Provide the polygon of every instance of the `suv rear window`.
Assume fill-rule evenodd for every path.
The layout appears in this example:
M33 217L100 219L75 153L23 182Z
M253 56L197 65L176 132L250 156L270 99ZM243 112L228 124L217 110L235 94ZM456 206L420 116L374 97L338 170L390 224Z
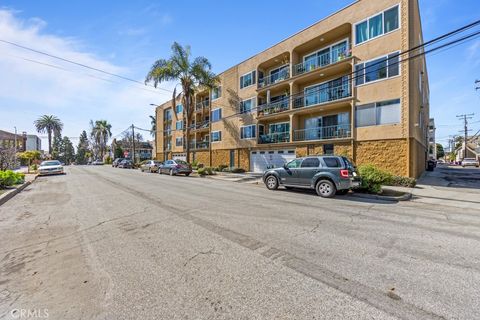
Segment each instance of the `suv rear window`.
M337 168L342 166L338 158L334 157L324 157L323 160L327 167L330 167Z

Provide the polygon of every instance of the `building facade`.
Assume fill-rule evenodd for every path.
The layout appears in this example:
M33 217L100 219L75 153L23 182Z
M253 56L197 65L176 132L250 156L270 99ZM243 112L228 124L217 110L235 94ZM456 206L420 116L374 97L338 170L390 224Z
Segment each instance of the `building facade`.
M6 131L0 130L0 149L10 149L15 147L15 141L16 143L16 148L17 152L22 152L26 151L26 144L27 136L25 132L21 133L23 134L19 134L11 133Z
M150 142L140 141L135 141L135 162L152 159L153 155L152 152L153 148ZM131 141L126 143L125 141L113 139L111 147L111 155L113 159L113 154L116 148L119 147L121 148L124 154L124 157L129 158L133 160L133 150Z
M41 140L38 136L34 135L27 135L26 138L26 150L29 151L41 151Z
M190 134L191 158L207 166L225 165L259 172L271 167L277 167L296 157L319 154L346 155L358 164L372 163L397 175L417 177L424 171L428 150L429 90L425 58L407 59L411 55L422 52L409 50L423 43L420 14L417 0L360 0L271 47L219 74L220 82L216 89L196 93L195 115ZM185 156L185 112L179 95L175 107L170 100L156 109L157 125L156 158L160 160Z
M436 133L435 122L433 118L430 118L428 128L428 141L429 149L428 158L431 159L437 159L437 152L435 135Z

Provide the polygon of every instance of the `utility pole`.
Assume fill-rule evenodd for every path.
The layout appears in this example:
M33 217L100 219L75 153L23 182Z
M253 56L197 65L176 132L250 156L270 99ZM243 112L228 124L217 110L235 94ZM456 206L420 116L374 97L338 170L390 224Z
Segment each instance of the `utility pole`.
M132 158L133 160L133 164L135 164L135 137L134 126L132 123L132 150L133 154Z
M15 125L14 127L15 131L14 138L14 169L16 169L17 159L17 129Z
M463 129L464 137L464 151L462 160L466 157L467 151L467 150L468 130L468 120L473 118L474 114L474 113L471 114L467 114L457 115L457 119L458 118L464 121L464 131ZM462 132L461 130L460 132Z

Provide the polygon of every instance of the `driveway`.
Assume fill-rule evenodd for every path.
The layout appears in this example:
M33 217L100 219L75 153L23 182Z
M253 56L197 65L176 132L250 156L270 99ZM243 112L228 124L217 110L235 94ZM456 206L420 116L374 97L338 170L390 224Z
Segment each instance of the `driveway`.
M440 198L433 203L421 201L419 195L415 201L394 203L365 202L348 197L322 199L309 192L279 190L270 192L263 186L181 176L175 177L107 167L78 167L68 167L66 176L41 177L25 190L0 208L0 319L12 319L23 309L47 311L51 319L480 319L480 211L478 205L470 204L460 207L453 201L444 206Z

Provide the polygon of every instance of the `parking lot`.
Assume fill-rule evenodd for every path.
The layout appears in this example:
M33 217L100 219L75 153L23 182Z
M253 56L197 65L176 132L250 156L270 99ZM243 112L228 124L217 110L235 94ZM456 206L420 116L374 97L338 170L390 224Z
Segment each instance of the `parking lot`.
M41 178L0 208L0 317L8 319L13 308L47 308L52 319L198 319L480 319L480 216L477 179L480 170L440 167L427 177L415 192L413 202L382 202L343 196L332 199L323 199L308 191L267 190L263 185L245 184L215 179L152 174L106 166L67 167L67 175Z

